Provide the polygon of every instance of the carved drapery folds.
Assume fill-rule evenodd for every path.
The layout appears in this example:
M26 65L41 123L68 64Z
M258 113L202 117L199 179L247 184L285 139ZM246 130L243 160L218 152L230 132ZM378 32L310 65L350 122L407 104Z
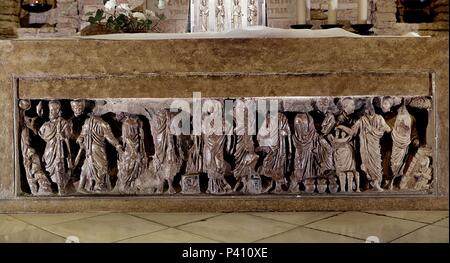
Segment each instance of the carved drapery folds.
M23 195L74 195L97 194L131 195L146 194L297 194L361 194L373 192L402 192L419 191L425 193L432 191L433 181L433 142L427 141L432 110L432 97L339 97L239 98L202 100L198 117L187 109L173 108L171 99L49 100L31 100L23 99L18 101L18 143L21 189ZM261 102L275 101L278 107L260 109ZM188 119L180 122L181 112ZM188 100L187 105L193 107L193 101ZM226 106L232 104L231 112Z

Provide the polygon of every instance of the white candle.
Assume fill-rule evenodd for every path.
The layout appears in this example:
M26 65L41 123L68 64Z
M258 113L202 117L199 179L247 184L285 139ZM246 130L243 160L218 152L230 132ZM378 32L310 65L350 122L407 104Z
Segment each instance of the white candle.
M337 24L337 14L338 0L331 0L329 1L328 10L328 24Z
M306 24L306 22L308 18L310 4L310 0L298 0L297 3L297 24Z
M359 0L358 3L358 16L357 23L360 24L365 24L367 23L368 13L368 1L366 0Z

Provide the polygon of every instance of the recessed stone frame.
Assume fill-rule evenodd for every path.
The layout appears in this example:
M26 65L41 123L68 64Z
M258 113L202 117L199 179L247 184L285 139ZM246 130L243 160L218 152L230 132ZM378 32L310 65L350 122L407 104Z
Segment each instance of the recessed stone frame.
M227 187L223 185L212 189L220 189L216 192L210 190L210 194L240 195L245 194L260 194L262 195L276 193L284 195L293 195L334 196L339 195L348 196L370 196L379 195L386 196L393 195L397 196L402 195L406 196L417 195L434 195L438 181L434 165L437 161L438 157L435 152L435 140L437 140L436 130L434 121L436 118L434 108L433 91L434 93L434 74L423 72L416 73L406 72L389 72L385 73L363 72L356 73L344 72L308 72L310 73L292 74L286 77L299 77L303 79L312 79L316 77L323 78L332 78L336 75L357 78L359 74L364 76L373 75L384 78L394 75L398 78L398 75L405 74L405 79L420 78L424 83L428 81L427 87L418 91L418 95L416 96L410 94L402 96L394 91L391 97L398 99L409 99L415 103L416 107L406 106L409 108L416 108L420 101L424 101L429 106L418 106L421 107L429 107L426 134L422 139L426 143L428 148L420 151L420 154L415 154L419 160L423 156L429 156L430 160L429 165L433 172L431 185L425 191L421 190L417 191L412 189L399 191L387 191L379 192L373 191L373 186L369 186L369 188L361 193L340 193L341 187L339 177L335 176L335 185L330 187L330 177L325 178L326 182L324 186L323 180L324 178L319 175L314 176L313 189L311 192L311 183L303 179L298 180L298 184L300 192L290 186L293 179L292 174L295 170L290 174L283 176L289 184L281 186L282 191L277 190L276 178L272 176L266 176L262 174L258 174L258 165L255 166L256 175L260 176L247 181L256 184L260 178L262 182L261 189L253 193L249 193L243 190L243 186L234 191L228 192ZM61 97L46 94L54 87L58 90L58 85L52 87L52 83L68 81L88 81L86 82L108 81L112 79L124 81L139 78L137 79L148 78L150 82L158 79L161 81L180 78L195 79L207 77L211 79L218 78L222 80L232 78L241 78L241 74L226 74L226 76L214 74L172 74L168 75L160 74L139 74L141 75L115 76L90 76L36 77L31 76L21 77L16 77L14 83L16 108L14 112L15 118L15 174L16 196L28 196L27 191L23 187L27 182L24 178L23 158L21 150L21 136L20 131L24 128L19 104L20 100L27 99L31 100L34 112L39 101L44 101L43 108L48 107L45 104L54 99L60 99L63 110L67 112L63 115L67 119L73 116L70 106L70 103L75 97L69 93L67 97ZM314 103L325 97L330 98L333 103L337 104L346 97L351 97L359 103L363 103L369 99L375 100L374 105L378 98L390 96L384 91L381 96L371 95L366 96L359 94L352 96L294 96L290 97L282 96L278 96L275 98L283 98L285 102L280 104L281 108L285 108L289 125L293 136L295 128L293 123L298 113L303 113L311 116L316 126L320 126L314 112ZM88 103L105 101L110 103L123 101L122 102L136 103L136 101L157 101L162 99L116 98L100 99L91 97L87 99ZM131 191L120 192L88 191L82 195L111 195L159 194L156 189L151 193L139 193L133 190ZM206 185L209 180L208 175L202 172L199 174L201 187L201 193L185 191L185 193L197 195L204 195L208 188ZM183 192L179 184L183 181L185 173L182 171L177 173L175 182L177 195L181 195ZM52 186L52 196L57 197L56 193L59 192L48 175L43 162L42 167L42 171ZM270 74L256 74L253 76L246 74L246 77L257 77L255 78L274 77ZM42 87L44 96L36 98L36 86ZM269 183L268 178L274 182L271 189L266 189ZM72 192L68 192L61 195L79 195L79 193ZM319 129L316 128L317 135L319 140L322 135ZM228 180L231 187L234 188L234 180ZM166 186L161 190L166 194L168 190L166 181ZM48 112L44 112L43 119L47 120ZM106 122L112 127L112 122L105 117ZM143 123L146 122L142 115L138 117ZM302 109L306 106L312 107L310 111ZM144 141L153 140L145 135ZM28 117L36 117L37 113L35 112ZM116 130L116 138L121 136ZM360 166L360 162L356 161L356 167ZM396 110L400 107L398 104L394 106ZM25 85L21 91L21 82ZM111 189L114 189L114 182L112 182ZM412 183L407 188L414 188ZM152 124L144 124L148 128ZM341 110L338 105L336 112ZM229 97L234 99L243 97ZM264 97L267 99L274 99L271 97ZM106 147L112 146L108 142ZM232 163L232 160L228 159L227 162ZM338 117L339 112L333 116ZM260 160L266 158L259 156ZM232 178L235 176L231 175L227 178ZM301 109L294 109L299 106ZM418 115L412 114L415 118ZM148 135L152 131L147 131ZM355 140L359 140L357 135ZM258 141L255 137L253 141ZM75 160L75 155L71 157ZM399 187L400 181L396 185ZM410 158L414 159L414 155ZM348 183L346 187L348 191ZM294 156L291 161L294 161Z

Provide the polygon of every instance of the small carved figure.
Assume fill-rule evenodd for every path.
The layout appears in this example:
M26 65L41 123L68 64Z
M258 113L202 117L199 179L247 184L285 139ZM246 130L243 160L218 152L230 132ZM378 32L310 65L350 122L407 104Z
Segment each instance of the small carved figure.
M258 10L257 6L255 2L257 1L253 0L249 0L248 9L248 19L247 17L248 23L251 27L252 26L257 24L257 16Z
M59 101L53 100L48 103L49 111L49 118L50 120L44 123L39 130L39 135L46 143L45 151L43 156L43 160L45 164L45 170L49 173L51 180L57 184L58 188L58 193L61 195L65 194L67 184L70 178L70 171L73 167L72 162L71 151L69 143L69 139L71 135L70 125L67 120L61 117L61 105Z
M353 178L355 179L356 185L356 192L360 192L360 181L359 174L356 170L355 160L354 147L352 143L353 137L346 134L345 130L341 130L340 127L337 127L335 136L329 135L330 140L332 143L334 151L334 159L336 170L336 174L338 175L340 183L340 192L346 192L346 182L347 184L347 191L352 193L353 189Z
M233 0L233 4L232 19L232 28L234 29L238 29L242 28L242 12L241 7L240 0Z
M315 191L315 183L318 173L318 159L317 157L318 135L314 125L314 121L310 114L306 113L298 113L294 120L294 128L295 132L293 136L294 147L296 149L294 161L294 173L291 177L290 192L299 192L299 183L303 182L306 192L311 193Z
M181 168L181 163L182 161L179 156L178 149L175 144L175 135L171 134L170 129L171 120L170 111L166 109L161 109L156 112L151 121L151 129L155 150L153 161L157 176L168 183L168 194L174 194L176 192L173 186L173 182L174 178Z
M27 181L31 191L31 194L36 195L48 195L52 194L51 184L42 169L40 158L31 144L31 136L36 135L37 131L35 126L35 122L36 118L31 118L26 115L26 111L31 108L31 102L28 100L22 100L19 102L19 106L22 110L21 115L23 115L23 121L24 119L23 128L21 134L21 148L23 160Z
M368 99L365 110L365 114L352 126L351 130L344 126L338 126L352 136L359 134L360 153L362 162L361 170L365 172L366 176L375 191L383 191L380 185L381 183L383 171L381 166L382 162L381 155L380 140L385 132L391 132L391 128L386 123L384 119L381 115L375 113L373 106L372 99Z
M225 8L223 0L219 0L217 1L216 12L216 30L217 32L221 32L224 31L225 21Z
M419 190L425 190L429 189L433 178L432 173L432 168L431 164L432 156L432 147L423 146L418 149L407 170L404 176L401 177L400 188L402 190L410 189Z
M119 192L128 193L133 193L136 188L135 182L138 177L142 176L147 168L148 162L146 155L144 143L144 133L142 121L137 116L126 115L124 120L122 123L122 131L123 153L119 155L118 168L118 179L116 184L116 188Z
M286 185L286 175L290 166L289 161L292 156L292 152L291 131L288 122L288 120L284 114L279 112L277 115L277 122L270 116L271 114L267 113L262 125L267 132L265 134L260 131L257 136L257 139L259 143L259 150L266 154L263 160L263 164L259 169L259 174L263 175L272 179L271 182L264 192L269 192L275 183L274 193L279 193L283 192L282 185Z
M92 192L106 192L111 190L111 184L109 176L107 155L106 152L106 140L117 149L119 155L123 154L122 147L113 134L111 128L108 123L98 116L91 115L85 122L80 135L77 140L80 147L75 163L76 166L83 150L85 153L85 159L81 171L80 180L78 186L78 191L83 192L87 191Z
M207 0L201 0L200 4L199 13L201 20L201 26L202 32L204 32L208 31L208 25L209 13L209 9Z

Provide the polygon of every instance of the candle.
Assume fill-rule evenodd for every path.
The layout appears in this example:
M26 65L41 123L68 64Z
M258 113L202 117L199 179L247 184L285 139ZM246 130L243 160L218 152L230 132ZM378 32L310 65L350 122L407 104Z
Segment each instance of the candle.
M337 14L338 0L331 0L329 1L328 10L328 24L337 24Z
M307 18L308 20L309 2L311 0L298 0L297 3L297 24L306 24Z
M357 23L360 24L365 24L367 23L368 11L368 1L366 0L359 0L358 3L358 16Z

